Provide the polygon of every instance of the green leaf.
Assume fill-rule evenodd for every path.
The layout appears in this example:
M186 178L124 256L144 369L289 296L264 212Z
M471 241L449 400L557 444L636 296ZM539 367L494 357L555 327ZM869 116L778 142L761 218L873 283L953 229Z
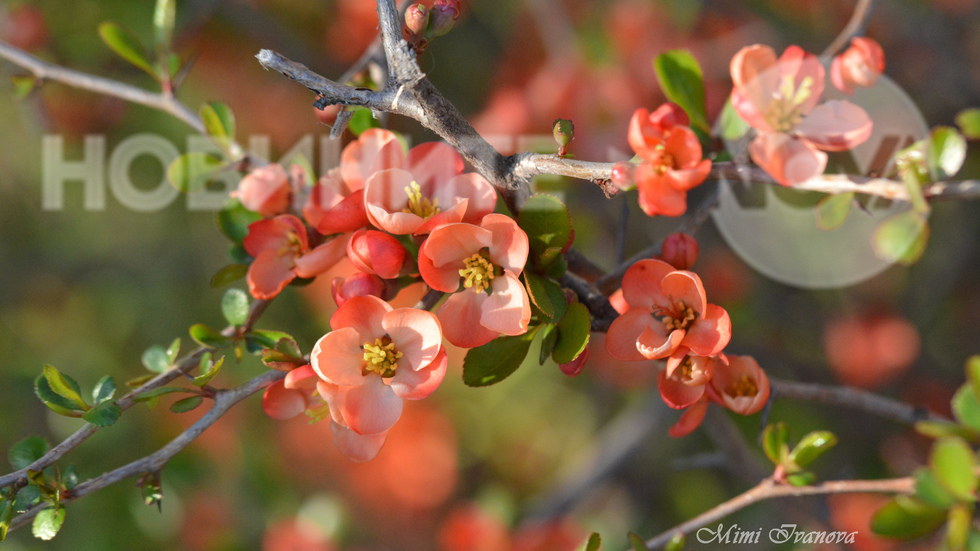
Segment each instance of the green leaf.
M947 517L947 526L946 543L949 551L964 551L969 537L971 526L973 513L971 508L963 504L959 504L953 506L949 511Z
M136 388L140 387L155 377L155 375L151 374L146 374L127 381L126 381L125 385L132 388Z
M188 389L175 387L160 387L135 396L133 401L140 402L146 402L151 409L155 406L160 396L171 393L182 393L191 392Z
M53 366L49 364L45 364L43 368L43 374L53 392L75 403L85 411L89 408L88 404L81 398L79 385L74 380L59 371Z
M189 332L192 338L198 343L204 346L214 348L220 348L230 343L232 339L223 335L218 331L204 324L196 324L190 327Z
M597 533L592 533L589 537L586 544L585 551L599 551L601 544L601 536Z
M954 128L942 126L933 129L930 135L927 156L928 167L933 181L940 181L948 179L956 174L961 168L966 157L967 144L963 136Z
M962 111L956 116L955 121L961 132L967 139L980 139L980 108L969 108Z
M813 431L802 438L790 453L788 457L789 461L800 467L805 467L811 463L837 444L838 438L832 432L826 431Z
M524 272L526 287L532 306L537 309L536 315L539 315L539 320L549 323L555 323L563 318L567 309L567 301L560 285L552 279L539 276L529 272Z
M584 351L589 341L591 330L591 316L587 308L582 304L577 302L568 306L568 310L566 314L558 324L558 338L552 356L557 364L569 363Z
M463 367L463 380L466 385L475 387L492 385L504 380L520 367L540 326L536 326L523 335L499 337L484 345L470 350L465 357Z
M10 499L5 499L0 495L0 542L4 541L14 514L14 509L13 504Z
M740 139L748 132L751 127L734 109L729 98L725 104L719 118L720 131L720 135L723 140L732 141Z
M248 235L248 226L253 223L263 218L259 213L246 209L236 198L227 203L225 207L218 212L217 219L218 224L222 232L233 242L240 245L245 237Z
M167 170L168 181L178 190L183 193L191 193L205 189L207 183L217 175L225 166L225 162L214 155L207 153L194 151L178 156L169 166Z
M790 429L785 423L779 422L780 423L770 424L765 427L762 436L762 445L764 453L774 465L778 466L784 464L789 454L789 445Z
M787 475L786 479L789 484L796 487L800 487L812 485L816 481L816 477L812 472L806 471L799 472Z
M917 496L928 505L941 509L947 509L955 503L954 499L942 486L931 471L925 468L920 468L914 473L915 485L915 492Z
M224 363L224 356L216 362L211 362L209 357L207 370L202 370L202 374L193 379L193 384L199 387L203 387L209 384L219 373Z
M528 199L522 207L518 217L518 224L526 233L528 237L531 251L536 265L546 267L554 261L569 243L573 236L571 219L564 204L554 196L542 194L538 194Z
M164 54L171 50L172 39L175 22L175 4L174 0L157 0L154 11L153 20L154 33L157 46L159 53Z
M557 324L546 324L542 326L542 341L539 353L539 364L543 365L549 356L551 356L554 350L558 337Z
M35 393L40 400L50 409L61 415L76 417L80 416L81 412L85 410L75 402L64 397L54 392L51 388L43 373L34 380L34 387Z
M947 436L958 436L969 439L973 437L975 433L964 427L956 423L945 421L920 421L915 424L915 428L919 433L931 438L939 438Z
M827 231L837 229L845 223L849 214L854 201L855 193L850 193L832 194L825 197L818 202L816 209L817 226L821 229Z
M654 68L662 90L668 99L683 108L690 118L692 128L697 128L704 132L710 132L706 117L705 94L702 69L694 56L686 50L670 50L657 56L654 62Z
M980 401L974 391L973 387L969 384L963 384L954 396L951 403L953 412L957 420L964 425L974 430L980 431Z
M202 396L190 396L177 401L170 406L170 410L174 413L181 413L188 412L196 408L201 404L203 400Z
M47 541L52 539L56 536L62 525L65 519L66 513L65 509L61 507L50 507L40 511L35 518L32 527L32 533L36 538Z
M115 423L121 415L121 409L116 403L106 401L100 404L85 413L82 417L87 422L100 427L108 427Z
M347 127L354 136L359 136L365 131L370 128L376 128L380 127L380 123L373 115L370 109L366 108L352 108L353 113Z
M686 539L684 533L677 533L670 540L665 547L665 551L681 551L684 547Z
M41 494L40 490L37 485L29 484L18 491L13 505L15 513L24 513L31 507L39 502Z
M956 437L946 437L935 441L930 457L930 466L941 486L957 499L963 501L975 501L978 479L975 470L976 458L971 448L963 439Z
M628 533L628 539L633 551L650 551L646 545L644 540L638 535L632 532Z
M235 119L231 110L225 103L219 102L208 102L203 105L200 110L200 115L206 131L209 136L214 140L217 145L227 150L234 138L235 132Z
M237 326L243 325L247 320L249 312L249 302L247 293L241 289L235 288L231 288L224 293L221 303L221 308L223 315L229 324Z
M249 268L248 264L230 264L220 269L211 279L210 284L213 287L218 288L226 286L245 277Z
M161 345L153 345L144 352L141 358L142 363L147 370L156 373L162 373L168 370L172 364L167 352Z
M15 470L24 469L42 457L50 448L48 442L43 438L39 436L31 436L19 442L11 447L8 452L8 458L11 465Z
M295 342L292 336L285 332L269 330L253 330L246 334L246 342L249 352L254 353L260 353L262 349L276 349L276 347L282 339L289 339Z
M105 44L117 54L154 77L159 78L153 68L142 45L134 35L113 21L102 22L98 29L99 34Z
M980 355L974 355L967 359L967 361L965 365L966 377L975 395L980 397Z
M178 356L181 344L181 338L175 338L171 343L171 344L166 351L166 355L171 365L175 362Z
M93 403L97 405L110 399L114 396L116 389L115 383L112 377L107 375L100 379L95 386L92 393Z
M929 235L929 227L927 218L924 214L913 211L908 211L890 216L880 222L873 235L873 244L876 255L886 261L899 263L903 265L910 265L919 260L925 251Z
M23 99L29 95L34 90L37 85L37 79L32 75L14 75L10 77L13 88L13 94L16 99Z
M65 489L70 490L77 486L79 479L77 472L74 465L70 465L66 467L62 473L61 479Z
M897 496L876 512L871 521L871 529L876 534L894 539L907 540L918 538L934 531L942 524L946 516L945 510L933 508L918 499L905 496Z

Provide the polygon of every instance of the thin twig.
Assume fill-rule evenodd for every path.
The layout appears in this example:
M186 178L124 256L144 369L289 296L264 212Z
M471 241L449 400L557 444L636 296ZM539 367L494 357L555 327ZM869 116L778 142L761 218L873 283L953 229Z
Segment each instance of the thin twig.
M873 9L874 0L857 0L855 9L849 21L842 31L824 51L820 56L824 58L829 58L833 56L843 48L854 37L862 34L867 25L871 13Z
M844 407L873 414L879 417L906 424L913 424L925 420L945 420L945 418L924 408L916 407L869 392L849 387L797 382L770 378L773 399L794 399Z

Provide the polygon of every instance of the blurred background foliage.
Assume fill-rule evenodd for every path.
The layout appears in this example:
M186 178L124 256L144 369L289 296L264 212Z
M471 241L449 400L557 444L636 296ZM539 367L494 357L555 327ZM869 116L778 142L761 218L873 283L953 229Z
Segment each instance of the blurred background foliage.
M5 549L279 550L301 540L311 549L453 549L452 538L471 530L490 549L559 549L561 544L535 543L547 525L555 542L600 530L609 549L624 547L629 529L649 537L749 487L733 460L717 454L717 430L703 430L677 441L665 434L678 415L659 404L653 365L622 365L606 357L601 335L595 335L592 362L579 378L568 379L552 364L528 366L493 388L471 389L462 384L457 353L446 381L432 398L407 408L377 460L352 465L335 452L327 424L308 425L305 418L279 423L265 417L255 396L241 405L166 466L162 512L146 507L130 481L68 505L67 523L55 541L43 543L18 530L3 545ZM88 387L106 373L120 382L142 375L141 351L181 336L188 348L187 327L196 322L221 326L220 296L207 280L225 263L227 246L210 213L190 211L182 197L157 212L135 212L122 206L108 189L105 210L85 210L81 184L67 183L62 211L41 209L41 138L46 135L64 136L68 158L80 158L83 135L105 135L107 151L138 132L163 136L184 152L189 129L163 113L50 83L17 102L5 77L0 84L0 421L0 452L32 433L59 442L81 424L49 413L31 392L42 363L52 363ZM692 50L705 68L709 113L717 115L730 89L727 64L738 48L755 42L821 51L847 22L853 0L471 0L456 30L435 42L420 62L437 86L504 150L515 150L518 136L549 133L554 117L572 118L578 132L570 151L580 158L605 161L627 157L626 128L633 110L663 102L650 62L662 50L681 47ZM909 269L894 267L867 282L844 289L814 292L783 286L754 272L729 250L710 223L698 234L703 253L696 266L712 301L729 309L735 328L730 351L753 354L772 377L804 381L853 384L943 412L962 377L963 360L980 350L980 294L977 204L945 204L935 207L932 240L923 261ZM367 0L178 0L176 50L194 64L178 95L194 109L204 101L226 101L238 117L239 139L267 134L275 159L305 136L328 134L311 111L311 93L260 67L253 56L261 48L272 48L328 76L340 75L376 34L374 3ZM888 59L886 73L910 94L930 125L949 124L960 109L980 105L980 14L977 0L896 0L877 3L867 34L881 41ZM152 1L3 1L0 5L2 38L61 65L149 87L153 80L115 56L97 37L99 22L116 20L150 44ZM842 443L816 467L824 478L899 476L923 462L929 444L906 427L829 406L776 402L770 418L789 422L797 436L821 427L836 431ZM643 217L632 194L607 202L592 185L551 178L538 184L566 198L573 216L579 248L607 269L615 265L616 222L629 204L628 254L669 233L677 221ZM65 458L88 478L152 452L201 414L170 414L167 401L151 411L140 404ZM859 550L891 548L870 536L865 519L880 498L842 496L756 505L725 521L751 529L775 527L788 518L815 529L859 530ZM290 289L275 301L258 326L289 331L307 351L329 326L329 276L304 289ZM593 457L634 441L635 450L611 467L610 476L564 500ZM162 180L163 166L146 156L129 167L138 188L151 190ZM249 358L224 370L217 384L230 386L260 373L262 364ZM410 121L392 118L389 126L423 142L434 137ZM760 417L732 419L754 450ZM961 177L976 177L979 163L975 146ZM4 77L22 71L0 61ZM465 508L475 502L486 519Z

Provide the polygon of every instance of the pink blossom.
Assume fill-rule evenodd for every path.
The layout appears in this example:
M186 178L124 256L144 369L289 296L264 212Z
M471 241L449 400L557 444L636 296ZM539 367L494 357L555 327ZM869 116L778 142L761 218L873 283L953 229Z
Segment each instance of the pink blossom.
M362 229L354 233L348 242L347 249L347 256L355 266L363 272L377 275L384 279L392 279L398 276L406 259L407 254L405 248L397 239L386 233L373 230L366 230Z
M768 377L755 360L749 356L722 355L717 362L714 375L710 382L707 391L712 400L737 413L744 415L748 415L758 412L764 407L769 398L770 388Z
M241 180L237 190L231 193L231 197L238 198L245 208L259 213L264 217L271 217L286 212L290 207L292 192L289 177L281 164L270 164L253 170Z
M831 65L830 74L834 86L848 95L853 94L856 87L871 87L875 84L885 68L885 58L883 50L879 43L873 39L865 37L854 37L847 50L835 57Z
M681 347L668 358L666 368L660 372L658 384L662 398L671 407L677 409L683 409L693 405L704 395L706 386L712 378L715 366L715 360L711 357L692 355L687 347Z
M384 281L376 275L362 272L354 275L347 278L337 277L332 280L331 285L331 293L338 307L351 298L358 296L364 296L368 295L375 296L384 300L387 298L386 293L386 285Z
M306 228L300 220L292 215L280 215L273 218L253 222L249 227L249 232L243 241L244 248L254 259L248 270L246 278L252 295L260 299L268 299L275 296L296 277L311 278L327 270L343 258L346 252L346 239L342 236L330 240L310 250Z
M351 232L367 226L368 222L363 203L363 189L352 190L342 178L340 169L336 167L320 178L312 188L302 210L305 220L320 233L326 235Z

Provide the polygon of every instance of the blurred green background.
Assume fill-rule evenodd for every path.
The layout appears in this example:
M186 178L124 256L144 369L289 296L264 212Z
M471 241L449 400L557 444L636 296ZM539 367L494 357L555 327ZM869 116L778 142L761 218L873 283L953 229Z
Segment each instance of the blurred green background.
M379 458L365 465L351 465L334 450L328 426L274 421L262 414L258 397L249 398L163 470L163 512L144 506L129 480L69 505L64 529L53 542L39 542L21 529L1 545L6 549L205 550L290 549L267 532L300 519L317 527L319 549L435 549L448 514L471 500L515 531L528 519L567 519L575 537L600 530L609 549L625 546L627 530L651 536L751 486L731 459L716 454L726 418L681 440L670 439L665 432L678 416L659 403L653 365L621 365L605 357L598 335L585 374L570 380L553 365L529 365L495 388L464 388L457 358L442 388L431 398L407 408ZM51 82L23 100L14 100L8 77L24 71L0 60L0 333L0 451L34 433L57 443L82 424L50 413L33 395L32 382L46 362L72 375L87 389L106 373L120 383L146 373L139 360L144 349L181 337L189 350L188 326L199 322L221 327L220 296L207 282L227 260L227 245L209 212L189 211L183 196L156 212L136 212L120 204L107 186L104 210L86 210L81 183L64 183L64 209L41 209L42 136L63 136L69 158L81 158L84 135L105 135L107 150L139 132L162 136L184 152L189 129L165 114ZM570 152L589 161L622 158L629 117L637 107L653 108L663 101L650 61L665 48L689 47L704 65L710 114L717 114L729 91L728 60L742 46L763 41L780 51L791 43L819 53L848 20L853 1L784 0L732 2L704 0L475 0L465 3L459 27L434 43L419 62L436 84L482 132L495 136L506 150L521 136L548 134L554 117L573 118L578 133ZM963 361L980 350L980 291L977 204L944 202L934 209L930 247L922 262L909 269L894 267L867 282L845 289L815 292L794 289L759 276L730 251L710 223L699 234L703 255L694 269L703 277L710 301L729 309L734 325L731 352L753 354L772 377L815 382L849 382L943 412L962 377ZM269 47L327 76L339 76L361 53L376 31L373 1L203 0L178 3L175 49L194 64L178 96L195 110L203 101L227 101L238 118L239 138L268 135L275 159L309 134L318 140L330 131L312 115L312 94L277 74L263 71L252 56ZM886 49L887 73L917 102L929 125L950 124L961 109L980 105L980 11L975 0L895 0L877 3L868 32ZM1 36L54 63L152 88L153 80L112 53L97 37L98 23L114 19L150 43L153 1L0 2ZM798 436L818 427L837 431L842 444L817 465L822 478L880 477L904 475L924 460L929 443L902 426L824 405L776 402L770 418L789 422ZM614 266L617 228L625 203L630 211L626 253L635 252L669 232L678 221L646 218L635 206L635 193L609 201L588 184L550 178L538 186L562 194L574 217L578 248L607 268ZM155 410L139 405L65 458L87 479L156 450L201 414L170 414L166 398ZM326 329L332 302L328 285L284 292L258 326L289 331L306 351ZM789 518L837 530L871 505L844 500L807 499L799 510L778 502L753 506L725 522L768 529ZM148 191L162 182L163 166L144 156L129 167L135 186ZM632 450L609 466L607 477L577 487L593 458L622 449ZM263 371L258 360L227 366L217 383L229 387ZM391 118L390 126L421 142L434 137L410 121ZM731 417L753 450L760 420ZM974 146L961 177L976 177L979 163ZM870 539L855 548L886 549ZM706 195L707 189L691 193L691 205Z

